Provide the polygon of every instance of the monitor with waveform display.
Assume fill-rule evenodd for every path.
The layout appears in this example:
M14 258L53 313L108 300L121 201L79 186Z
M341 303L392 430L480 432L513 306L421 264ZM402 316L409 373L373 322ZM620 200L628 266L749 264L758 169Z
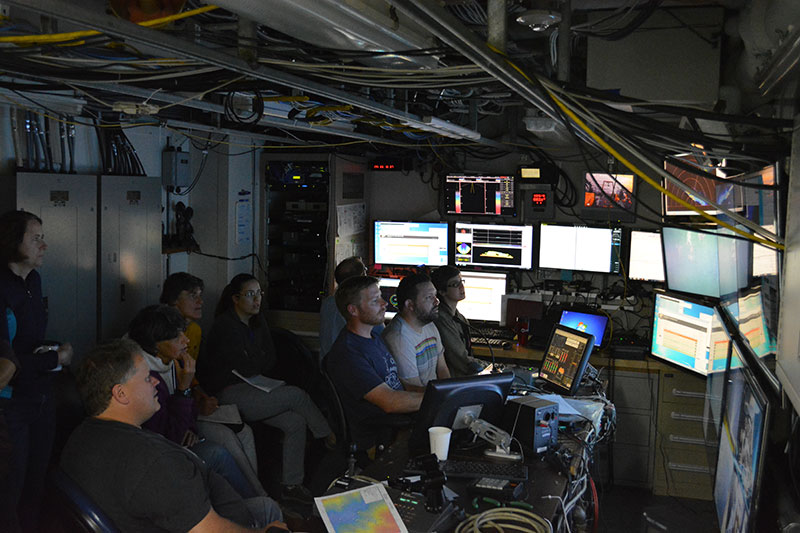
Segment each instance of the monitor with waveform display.
M443 188L444 202L444 212L449 215L472 215L505 216L511 217L516 216L515 189L514 175L490 176L447 175L445 179Z
M532 268L533 227L529 225L520 226L516 225L486 224L463 223L457 222L455 228L455 241L454 254L456 266L478 266L528 269Z

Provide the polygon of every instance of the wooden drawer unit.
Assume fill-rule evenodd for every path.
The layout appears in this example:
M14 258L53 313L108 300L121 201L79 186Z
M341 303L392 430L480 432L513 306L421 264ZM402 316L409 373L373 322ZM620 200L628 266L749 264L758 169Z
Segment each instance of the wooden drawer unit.
M713 478L713 468L708 463L708 451L705 445L678 443L674 446L663 441L657 451L655 459L655 472L653 490L654 494L694 498L708 500L712 500Z
M686 371L676 370L665 370L661 372L660 381L660 403L673 403L703 405L706 397L706 378L690 374Z

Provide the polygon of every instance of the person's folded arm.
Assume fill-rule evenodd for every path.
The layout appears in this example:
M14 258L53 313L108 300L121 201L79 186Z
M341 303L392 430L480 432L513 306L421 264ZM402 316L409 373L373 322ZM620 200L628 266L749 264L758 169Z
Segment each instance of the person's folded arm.
M278 522L274 522L263 528L253 529L241 526L224 518L215 512L212 507L201 521L190 530L190 533L247 533L256 531L261 532L273 532L281 530L288 531L284 523Z
M382 383L369 391L364 397L364 399L377 406L387 414L402 413L411 413L419 410L423 396L422 392L400 391L390 388L386 383Z

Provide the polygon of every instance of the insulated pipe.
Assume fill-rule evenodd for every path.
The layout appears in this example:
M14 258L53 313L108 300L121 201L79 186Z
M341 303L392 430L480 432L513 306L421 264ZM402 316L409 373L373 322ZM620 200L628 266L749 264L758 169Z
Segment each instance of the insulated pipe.
M561 21L558 28L557 49L557 80L565 82L569 82L570 78L571 52L571 48L570 44L572 32L571 31L571 0L564 0L561 4Z
M505 54L507 47L507 38L508 34L507 19L506 0L488 0L487 10L488 26L488 43Z

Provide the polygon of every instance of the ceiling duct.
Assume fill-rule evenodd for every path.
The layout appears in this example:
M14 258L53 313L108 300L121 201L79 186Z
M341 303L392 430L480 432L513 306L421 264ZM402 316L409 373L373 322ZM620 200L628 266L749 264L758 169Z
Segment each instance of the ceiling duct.
M384 0L220 0L212 3L239 15L298 39L321 47L338 49L372 51L399 51L431 48L436 45L433 36L410 24L408 18L397 12ZM359 62L372 66L402 68L425 67L434 68L438 61L435 56L391 54L374 58L359 59Z

